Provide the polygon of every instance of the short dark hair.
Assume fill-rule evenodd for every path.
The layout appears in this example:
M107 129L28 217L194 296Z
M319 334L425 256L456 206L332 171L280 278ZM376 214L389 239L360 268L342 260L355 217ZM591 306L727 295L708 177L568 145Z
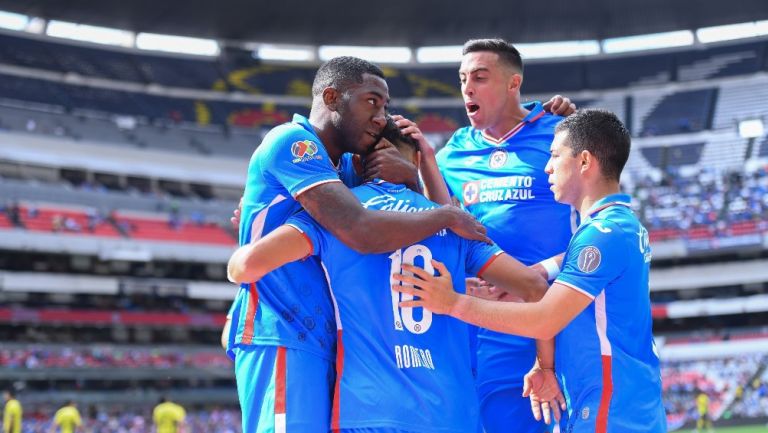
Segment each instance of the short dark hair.
M320 95L325 88L332 87L343 93L350 85L363 83L363 74L369 74L384 78L384 73L379 67L365 60L359 58L348 56L344 56L334 58L321 65L315 76L312 87L312 97Z
M631 142L630 133L614 113L600 109L584 109L577 111L560 122L556 127L555 132L567 132L573 156L585 150L593 154L599 163L603 175L606 179L619 181L621 173L629 157Z
M419 142L411 136L403 134L400 128L396 124L392 117L387 116L387 123L381 134L382 138L384 138L400 149L404 146L414 151L414 152L419 150Z
M462 54L465 55L469 53L486 51L496 53L500 61L518 70L521 75L523 74L523 62L519 52L511 43L499 38L491 39L473 39L469 40L464 44Z

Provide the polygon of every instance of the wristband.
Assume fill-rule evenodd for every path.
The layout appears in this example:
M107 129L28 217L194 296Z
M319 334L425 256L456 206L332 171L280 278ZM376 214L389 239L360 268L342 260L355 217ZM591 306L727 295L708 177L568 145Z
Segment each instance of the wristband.
M557 277L561 270L559 266L554 258L548 258L538 263L547 271L547 278L549 281L553 280Z

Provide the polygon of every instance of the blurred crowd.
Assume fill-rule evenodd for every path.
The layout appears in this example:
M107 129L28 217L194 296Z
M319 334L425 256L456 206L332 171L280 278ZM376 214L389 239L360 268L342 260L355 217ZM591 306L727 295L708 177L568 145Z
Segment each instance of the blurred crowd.
M153 368L162 369L187 367L202 368L231 368L231 362L221 350L187 352L142 348L123 348L94 346L77 348L55 347L41 347L6 349L0 350L0 368L20 368L33 369L56 368Z
M84 433L145 433L153 431L151 408L139 410L133 409L116 409L108 410L94 409L82 414L83 424L79 432ZM186 433L241 433L241 412L237 409L216 409L195 410L187 411L186 424ZM46 433L50 432L51 419L53 412L49 413L45 410L37 410L25 416L22 426L22 433Z
M698 227L708 229L711 236L731 236L730 226L737 223L754 222L756 231L768 231L768 171L764 168L760 168L750 173L744 172L721 172L707 167L690 170L683 170L671 167L659 178L649 175L632 178L624 184L624 188L637 199L639 214L649 231L671 229L683 231Z
M765 381L768 377L765 372L768 356L751 354L739 356L689 361L674 361L662 362L662 381L664 389L664 404L669 418L670 430L674 424L679 426L687 422L696 420L698 416L696 402L698 394L705 393L709 398L709 412L716 420L720 418L730 418L735 416L752 418L768 416L768 395Z

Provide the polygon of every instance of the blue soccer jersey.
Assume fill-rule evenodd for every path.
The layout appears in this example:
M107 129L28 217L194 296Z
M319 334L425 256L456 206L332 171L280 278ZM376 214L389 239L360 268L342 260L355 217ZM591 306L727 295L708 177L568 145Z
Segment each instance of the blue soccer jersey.
M525 106L531 111L520 124L499 140L488 137L481 131L468 127L457 130L443 149L437 155L438 166L451 192L488 230L488 236L506 252L527 266L565 251L572 233L570 206L556 203L547 181L548 177L544 170L549 158L549 149L553 139L555 125L563 118L544 112L539 102ZM492 383L513 386L516 392L522 384L522 376L532 368L535 355L535 340L480 329L478 333L478 385L480 389Z
M467 349L467 325L448 316L434 314L421 308L400 308L399 301L412 298L391 290L392 274L400 271L402 263L411 263L433 272L431 258L443 262L453 275L456 291L464 292L464 275L480 273L501 251L498 247L460 238L448 230L443 230L419 243L385 254L362 255L352 250L327 232L303 212L290 219L288 223L305 234L312 247L312 255L319 256L327 272L336 308L338 332L337 381L331 429L386 428L412 432L474 432L478 425L478 409L470 367L470 355ZM402 186L379 182L366 184L353 190L366 208L402 212L416 212L431 209L439 206ZM386 233L375 233L370 236L386 236Z
M238 345L278 345L311 352L329 359L333 357L336 335L333 309L322 269L315 258L306 261L288 264L267 274L258 283L242 286L231 310L233 330L230 334L229 350ZM305 117L296 114L292 122L281 125L271 130L254 153L250 161L243 199L239 238L241 246L255 241L281 225L292 215L302 209L296 198L302 192L320 184L354 178L345 171L351 170L350 158L343 157L339 168L334 167L322 143Z
M615 194L600 200L590 210L568 246L562 271L555 280L595 300L556 336L556 370L561 378L568 403L568 432L666 432L666 420L663 407L659 360L653 343L651 310L649 292L649 271L651 256L648 233L630 210L630 197L623 194Z

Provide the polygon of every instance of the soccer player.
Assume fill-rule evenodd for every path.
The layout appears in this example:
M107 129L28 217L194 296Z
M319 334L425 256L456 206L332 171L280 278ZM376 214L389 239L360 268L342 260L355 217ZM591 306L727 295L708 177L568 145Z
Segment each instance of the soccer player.
M471 126L457 130L437 156L437 163L453 196L488 229L488 236L507 253L527 266L564 252L572 233L570 206L555 203L544 173L556 124L562 117L547 112L539 102L521 106L520 90L523 80L523 64L519 53L511 44L499 39L469 40L464 46L462 62L459 71L462 93ZM481 329L477 331L477 389L481 403L483 427L487 433L507 433L514 425L514 431L521 433L541 433L547 427L533 418L528 399L521 396L524 376L535 362L536 345L534 340ZM570 115L574 108L572 103L556 98L544 105L555 105L551 110Z
M444 230L411 245L381 254L361 254L348 247L305 213L300 213L256 243L242 247L233 254L228 267L230 278L238 282L255 281L284 263L318 255L328 279L335 306L338 341L336 362L337 372L331 430L349 432L446 432L465 433L474 431L479 421L479 411L470 368L467 325L448 317L433 316L429 310L397 307L401 297L391 289L391 273L399 271L403 263L418 263L429 267L433 258L440 260L457 275L480 274L489 281L507 288L521 287L520 296L539 299L548 286L543 278L501 251L497 246L463 239ZM402 185L376 180L352 190L365 208L405 213L424 212L439 206ZM418 165L417 140L402 135L393 121L383 135ZM461 279L455 290L464 292L464 285ZM371 235L387 236L386 232Z
M22 407L18 400L15 397L13 390L8 389L4 391L3 395L5 403L3 414L3 433L21 433Z
M76 406L76 404L73 400L69 400L65 405L56 412L51 427L51 433L55 432L57 428L60 433L76 433L82 424L81 416Z
M696 404L697 408L698 416L696 424L696 432L699 433L706 427L708 432L713 432L713 426L711 416L709 410L709 404L710 400L708 395L702 391L698 393L696 400Z
M156 429L156 433L183 433L185 424L186 412L182 406L174 402L170 401L165 397L161 397L158 404L153 410L153 419Z
M578 208L583 221L568 246L560 274L541 300L535 303L521 304L489 301L458 294L453 291L449 272L433 277L430 272L403 265L404 270L414 272L416 277L393 273L393 278L405 284L392 288L420 299L401 302L400 307L423 307L440 314L447 314L476 325L502 332L546 340L556 337L554 349L540 356L540 367L558 372L568 404L568 415L561 427L568 432L634 432L653 433L666 431L666 420L662 400L659 362L653 342L648 280L651 255L648 233L630 209L630 197L619 192L619 178L630 151L630 135L614 114L601 110L582 110L558 124L546 170L556 200Z
M351 159L341 156L346 153L368 154L375 145L379 150L392 144L378 138L386 123L385 110L389 97L383 73L376 65L353 57L338 57L319 67L312 87L313 101L309 118L296 115L293 120L270 131L253 154L249 166L240 218L240 244L244 245L257 240L281 225L302 207L320 224L356 251L371 253L394 250L413 243L445 228L475 239L486 240L484 228L467 213L450 205L419 213L381 212L364 208L339 178L350 179ZM234 357L236 379L243 417L243 430L249 432L326 432L329 424L336 340L336 324L325 278L316 257L299 263L290 263L264 276L258 283L242 285L231 311L231 328L227 351Z

